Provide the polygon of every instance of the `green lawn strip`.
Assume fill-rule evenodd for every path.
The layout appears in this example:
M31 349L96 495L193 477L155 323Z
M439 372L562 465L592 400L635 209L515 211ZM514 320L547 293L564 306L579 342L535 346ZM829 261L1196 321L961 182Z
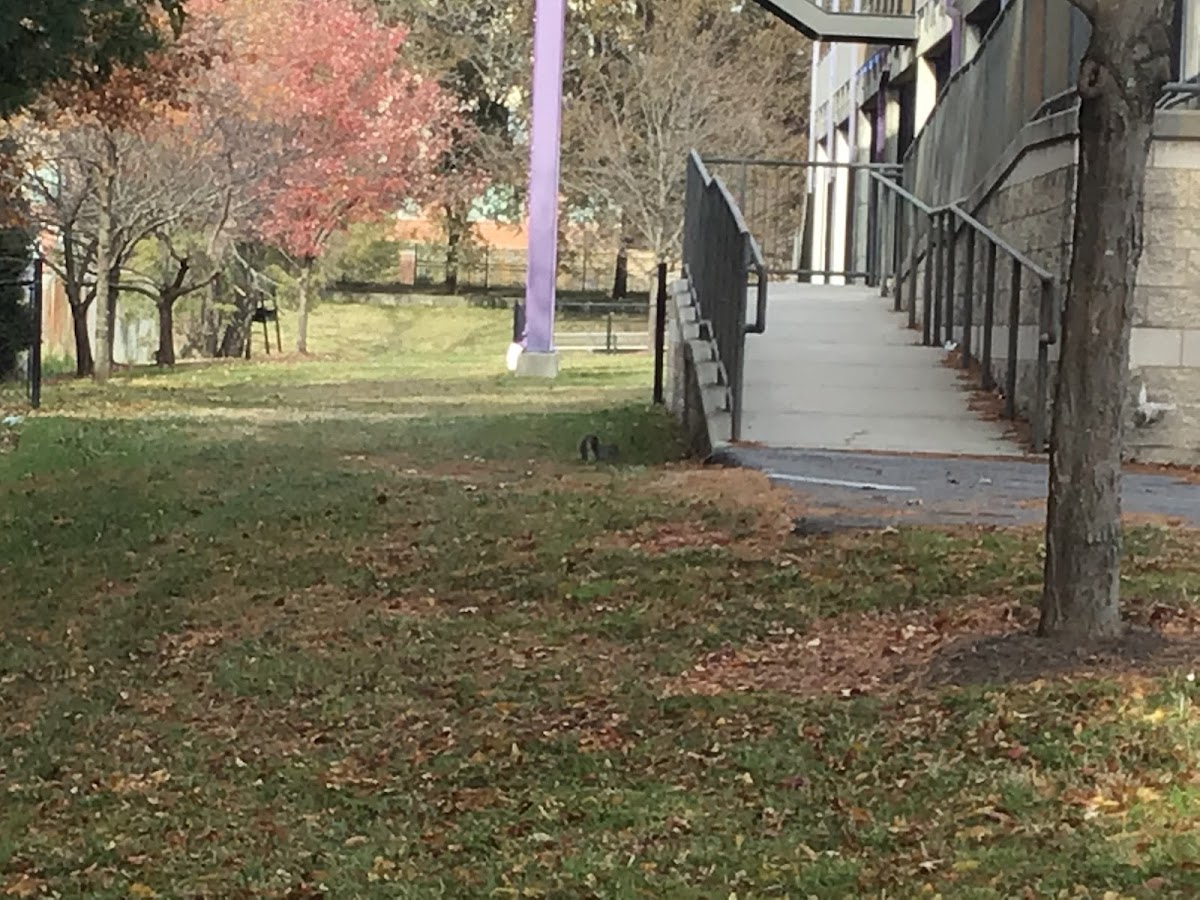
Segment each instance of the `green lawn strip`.
M1198 890L1195 682L1182 677L1064 681L874 697L808 699L764 692L664 697L663 685L711 652L803 634L820 619L873 612L950 609L978 598L1035 601L1042 557L1036 533L962 529L765 540L756 513L699 497L670 497L653 486L679 448L667 417L630 398L641 372L580 371L547 394L531 383L478 375L467 348L422 357L442 396L494 389L506 402L383 421L344 414L387 377L344 381L337 359L131 377L111 395L120 418L104 420L92 389L78 388L67 418L50 414L25 423L20 451L0 459L0 888L80 897L175 896L598 896L1083 896L1193 896ZM1188 604L1198 591L1194 534L1145 527L1131 531L1125 591L1135 611ZM176 386L198 377L214 411L279 392L284 371L287 390L316 391L339 418L294 418L212 422L181 414ZM622 443L626 465L595 469L574 461L575 443L588 430ZM731 539L656 551L653 535L695 528ZM409 329L440 330L414 316L396 320ZM376 360L394 374L413 361Z

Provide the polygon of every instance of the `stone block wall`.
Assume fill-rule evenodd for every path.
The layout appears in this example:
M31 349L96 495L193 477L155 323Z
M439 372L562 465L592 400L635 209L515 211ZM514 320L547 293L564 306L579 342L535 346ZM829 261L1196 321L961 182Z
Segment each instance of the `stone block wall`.
M1178 111L1160 114L1146 185L1143 256L1138 275L1130 367L1130 418L1126 441L1130 459L1192 465L1200 464L1200 112ZM1071 260L1075 181L1075 145L1073 136L1035 122L1029 127L1034 134L996 186L962 204L980 221L1014 247L1059 278L1064 292ZM1016 406L1026 419L1038 403L1036 379L1041 289L1037 278L1027 271L1022 276L1019 315ZM993 325L992 372L998 386L1006 384L1012 264L1002 252L998 257ZM977 357L982 346L984 258L982 242L976 248L972 346ZM954 340L961 342L965 308L965 241L960 234L956 256ZM1175 406L1150 424L1134 414L1134 402L1144 384L1150 402ZM1051 347L1047 396L1040 400L1048 405L1052 396L1057 347Z

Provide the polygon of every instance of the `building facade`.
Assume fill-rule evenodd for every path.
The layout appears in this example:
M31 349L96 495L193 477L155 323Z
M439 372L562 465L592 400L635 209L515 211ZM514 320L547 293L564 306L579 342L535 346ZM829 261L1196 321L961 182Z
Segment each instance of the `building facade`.
M932 208L955 203L1065 283L1071 257L1076 157L1075 80L1090 32L1086 18L1065 0L851 0L832 0L844 20L862 15L877 43L856 43L811 29L818 42L813 55L810 160L820 165L810 170L809 270L858 272L866 268L867 180L850 165L893 165L905 188ZM1139 274L1131 364L1129 457L1146 461L1200 465L1200 95L1183 93L1165 100L1158 116L1146 191L1144 255ZM1041 390L1034 375L1040 328L1036 283L1020 292L1017 406L1027 416L1052 396L1052 383ZM1200 0L1178 0L1173 24L1172 77L1175 82L1200 81ZM997 302L995 373L1007 369L1008 302L1002 295ZM795 23L807 12L807 0L782 0L766 4ZM983 321L977 299L959 291L953 301L961 311L969 302L974 323ZM1159 411L1154 417L1138 414L1138 397ZM895 38L895 22L905 22L903 39Z

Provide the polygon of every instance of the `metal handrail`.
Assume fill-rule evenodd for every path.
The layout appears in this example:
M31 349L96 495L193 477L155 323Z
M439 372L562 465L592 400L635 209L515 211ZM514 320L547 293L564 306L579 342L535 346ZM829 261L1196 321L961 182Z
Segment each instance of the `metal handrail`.
M745 335L764 333L766 326L767 288L767 269L761 248L747 226L742 211L723 181L712 175L699 153L694 150L689 153L683 253L684 272L701 318L708 321L708 329L718 355L716 361L722 376L730 419L730 440L740 440ZM747 322L746 305L751 274L758 280L754 323Z
M963 368L969 367L973 359L981 364L983 389L990 390L996 386L992 372L992 338L995 322L996 265L998 252L1012 260L1008 326L1008 347L1004 389L1006 417L1016 419L1021 282L1023 270L1031 273L1040 283L1038 352L1035 372L1037 404L1030 417L1034 449L1039 452L1045 449L1049 426L1046 399L1049 380L1049 347L1059 342L1061 292L1058 278L955 203L932 207L888 177L871 170L871 182L894 195L927 220L923 249L914 226L910 242L905 232L905 218L899 203L894 208L893 259L894 309L900 312L904 307L904 283L909 283L909 326L916 328L917 269L924 263L922 342L928 346L942 344L942 337L954 337L955 286L955 253L961 228L966 231L966 259L961 349ZM984 323L979 356L973 356L976 245L981 238L985 243ZM881 271L873 274L877 283L882 283ZM905 247L912 245L905 265ZM871 240L878 241L881 235L874 233ZM882 258L878 248L872 258ZM879 204L873 190L873 203Z
M1164 86L1163 93L1156 105L1158 109L1167 110L1176 108L1195 99L1200 99L1200 75L1186 81L1169 83Z

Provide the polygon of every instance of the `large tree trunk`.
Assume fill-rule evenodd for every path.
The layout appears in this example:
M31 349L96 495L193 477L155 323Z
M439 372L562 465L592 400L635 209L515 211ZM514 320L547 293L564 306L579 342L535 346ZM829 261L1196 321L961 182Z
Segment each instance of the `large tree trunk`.
M111 320L109 314L112 292L111 279L107 276L113 261L113 220L112 211L115 161L109 160L114 164L97 179L96 192L98 211L98 225L96 251L97 303L94 377L97 382L105 382L111 373L112 351Z
M301 354L308 354L307 341L309 302L314 261L311 257L305 259L302 263L299 284L299 300L297 318L297 352Z
M462 246L467 224L465 217L460 217L448 210L446 223L447 235L446 270L445 284L448 290L453 295L458 293Z
M76 378L82 378L89 377L94 374L94 363L87 319L90 303L78 302L70 302L75 346L76 370Z
M1064 315L1052 429L1044 591L1039 632L1072 643L1120 635L1119 587L1122 544L1120 487L1122 438L1135 281L1142 250L1142 212L1145 174L1151 143L1155 104L1168 77L1169 0L1101 0L1094 11L1082 0L1079 4L1094 16L1092 37L1080 70L1079 157L1073 251Z
M628 253L626 240L622 238L617 256L611 297L612 301L619 301L628 296Z
M174 326L173 311L175 298L168 296L159 297L157 304L159 327L159 345L156 357L157 364L161 366L174 366L176 362L174 343Z
M219 321L217 307L219 301L221 286L219 277L209 285L205 292L199 315L201 338L199 343L201 354L206 357L213 357L218 355L221 338L219 331Z
M109 361L115 368L115 350L116 338L117 310L119 299L119 265L112 268L109 278L109 291L107 311L107 316L109 340Z

